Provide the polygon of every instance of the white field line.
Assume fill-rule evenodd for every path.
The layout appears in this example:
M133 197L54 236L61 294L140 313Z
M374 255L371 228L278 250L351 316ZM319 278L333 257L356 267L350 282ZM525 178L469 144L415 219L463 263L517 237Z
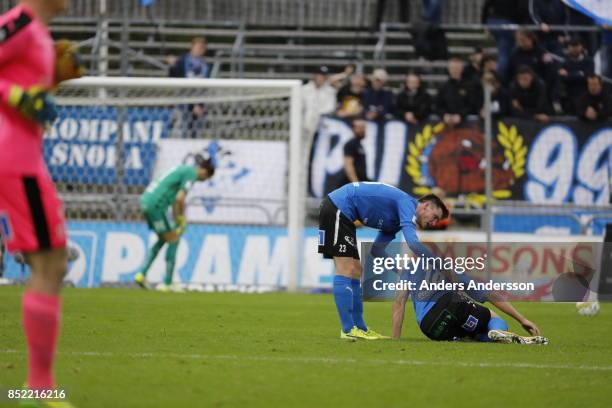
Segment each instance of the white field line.
M375 359L338 358L316 357L291 357L257 356L221 355L166 353L123 353L88 351L60 352L63 355L90 357L124 357L136 359L146 358L165 359L183 359L211 361L238 361L270 362L291 363L324 364L336 365L341 364L397 365L416 366L435 366L481 368L503 368L526 369L546 369L600 371L612 371L612 365L585 365L563 364L537 364L525 362L510 362L506 363L492 362L462 362L458 361L438 362L419 360L396 359L392 360ZM0 350L0 354L26 354L23 350L6 349Z

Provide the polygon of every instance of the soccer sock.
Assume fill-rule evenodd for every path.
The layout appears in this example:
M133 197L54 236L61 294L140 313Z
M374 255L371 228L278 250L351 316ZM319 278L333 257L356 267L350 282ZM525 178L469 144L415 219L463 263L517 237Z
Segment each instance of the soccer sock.
M27 384L30 389L50 389L54 387L54 382L52 370L59 332L61 308L61 301L59 296L25 291L22 301L23 317L23 324L28 352L28 377Z
M159 252L162 248L165 243L165 241L158 239L156 243L151 247L147 260L141 272L145 277Z
M333 282L333 293L336 306L341 322L343 332L348 333L352 328L355 325L352 317L353 307L353 292L350 278L343 276L335 275Z
M359 329L366 331L368 330L366 325L363 319L363 304L361 294L361 284L360 279L351 279L351 285L353 293L353 310L352 315L354 323Z
M179 242L169 243L166 253L166 273L164 281L165 285L170 285L172 282L173 273L175 265L176 256Z
M488 331L493 330L499 330L506 331L508 330L508 326L507 324L502 318L498 317L492 317L489 322L488 325ZM486 342L490 341L490 338L489 338L487 333L484 333L477 337L479 341Z

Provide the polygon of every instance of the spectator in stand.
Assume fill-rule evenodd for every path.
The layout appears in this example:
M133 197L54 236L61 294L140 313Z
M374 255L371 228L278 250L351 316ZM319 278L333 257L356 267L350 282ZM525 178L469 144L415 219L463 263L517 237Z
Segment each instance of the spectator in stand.
M574 33L574 35L579 37L581 42L589 55L594 56L599 46L599 33L595 31L579 31ZM594 26L594 22L592 18L580 11L575 9L569 5L565 5L566 11L568 15L568 25L573 26ZM609 0L600 0L600 4L609 3Z
M491 111L494 118L506 116L510 113L510 101L508 93L504 88L498 75L494 72L485 72L483 75L482 80L485 86L489 86L491 89ZM485 117L484 106L481 110L481 116L484 120Z
M325 66L321 66L314 74L311 81L310 81L302 87L303 114L303 127L308 138L312 137L316 131L321 115L328 114L335 112L336 102L336 90L328 82L329 69Z
M549 119L548 113L550 110L548 106L547 92L544 83L540 80L529 66L521 66L518 70L516 77L509 89L510 103L510 112L512 116L523 118L535 119L541 122L547 122Z
M328 78L328 83L337 90L350 83L350 78L355 72L355 67L352 63L345 66L342 72L335 74L330 75Z
M169 56L167 61L170 66L169 73L169 77L182 78L210 78L210 67L205 58L207 47L206 39L203 37L197 37L192 40L190 51L179 58L173 56ZM205 108L203 104L195 104L181 106L182 118L182 135L191 138L196 138L200 136L204 126L204 118Z
M548 84L552 83L551 79L551 71L553 67L553 62L552 55L546 52L538 45L536 35L532 32L525 29L517 30L515 37L517 45L513 51L510 59L508 71L510 78L514 78L518 72L518 68L522 66L528 66L543 80Z
M481 78L482 74L483 65L482 65L484 58L484 53L481 47L476 47L469 57L469 63L464 66L463 73L462 75L464 79L471 81L479 82Z
M169 76L177 78L210 78L210 67L205 58L205 54L207 50L207 43L205 37L197 37L192 39L190 51L179 58L170 55L167 62L171 65L169 71Z
M605 88L601 77L594 74L592 74L587 77L587 89L577 101L577 112L580 118L587 121L599 121L608 119L612 114L612 102L610 94Z
M369 120L383 120L388 118L392 115L394 107L394 97L392 92L384 87L388 78L387 72L383 69L375 69L371 77L371 88L366 90L364 94L363 101L365 112L365 117Z
M565 42L565 32L557 30L552 30L550 26L558 26L567 25L568 17L567 9L561 0L530 0L530 14L534 24L538 25L540 29L537 34L540 44L548 51L554 54L561 56L563 52L563 46Z
M457 58L451 58L448 63L448 69L449 79L439 88L436 100L436 107L439 114L446 125L451 126L456 126L462 123L467 115L478 115L480 111L480 104L482 99L480 87L470 81L464 80L462 77L464 62Z
M523 24L529 22L528 0L486 0L483 6L481 20L482 24L497 26L512 24ZM499 67L498 72L504 82L510 77L507 71L510 57L515 44L513 32L509 30L495 29L491 29L490 31L496 42L499 53L498 61Z
M416 73L411 73L406 76L403 90L398 94L396 102L396 116L410 124L415 124L428 118L431 113L431 108L432 102L431 97L426 90L421 87L421 79Z
M338 188L348 183L363 181L368 181L366 169L366 158L365 151L361 143L366 134L366 121L362 119L354 119L352 125L354 137L344 145L344 174L338 186Z
M586 77L590 74L594 72L594 65L593 61L586 53L580 41L576 38L569 42L567 54L565 59L558 69L558 73L560 84L559 90L561 103L563 110L566 114L575 114L575 101L577 96L582 94L586 85Z
M337 112L337 116L345 118L352 117L357 117L363 114L364 104L363 98L366 88L366 82L365 77L361 74L356 73L350 76L350 82L339 90L337 94L337 104L338 108Z
M482 74L489 72L493 72L502 80L500 73L499 75L498 67L498 63L497 59L493 56L485 54L482 61Z

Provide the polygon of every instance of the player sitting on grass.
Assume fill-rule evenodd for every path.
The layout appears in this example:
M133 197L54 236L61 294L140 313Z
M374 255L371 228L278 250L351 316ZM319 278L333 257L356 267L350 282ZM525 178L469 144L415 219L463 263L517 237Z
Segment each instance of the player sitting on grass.
M157 234L158 239L151 248L144 266L135 278L135 283L146 289L146 275L160 250L167 242L168 246L166 252L166 273L163 285L157 287L162 291L168 291L171 285L179 241L186 228L186 222L185 213L187 192L195 181L205 181L214 175L215 167L210 159L205 159L200 155L195 155L196 166L182 165L173 168L159 178L155 180L147 187L140 200L141 209L150 229ZM168 219L167 212L171 206L174 223Z
M328 259L334 258L336 272L333 283L333 293L341 324L341 338L370 340L387 337L378 334L367 327L363 319L363 309L360 280L362 272L357 245L355 221L359 221L366 226L380 230L375 242L387 244L393 240L397 232L401 230L410 248L416 251L424 246L419 242L416 232L417 225L423 228L430 227L448 216L448 209L438 197L432 194L417 200L396 187L381 183L371 182L355 182L344 186L330 193L321 204L319 218L319 241L318 252Z
M484 342L516 343L525 344L548 344L548 339L541 336L539 328L523 316L508 302L500 300L493 292L470 290L464 292L441 290L419 290L424 279L429 282L439 281L445 277L442 272L434 271L426 271L421 268L413 273L405 272L401 275L401 280L414 282L416 290L411 290L411 294L417 322L422 332L429 338L433 340L446 341L469 339ZM405 310L405 305L410 291L398 291L393 306L392 314L393 328L393 338L400 339ZM506 314L518 321L521 325L532 336L526 337L508 331L508 324L493 311L477 303L472 299L482 302L488 301ZM455 277L461 281L467 279L463 274ZM453 276L445 276L452 280Z

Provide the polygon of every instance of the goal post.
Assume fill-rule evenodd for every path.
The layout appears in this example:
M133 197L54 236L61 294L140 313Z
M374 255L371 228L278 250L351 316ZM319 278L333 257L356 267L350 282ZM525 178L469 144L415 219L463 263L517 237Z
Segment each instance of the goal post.
M304 228L307 160L302 133L301 81L295 80L137 78L111 77L85 77L62 84L57 93L59 118L45 134L45 157L51 174L64 201L68 222L97 222L130 224L145 223L139 213L138 198L148 183L172 166L191 162L197 153L210 156L219 166L213 180L195 184L188 197L187 219L195 225L213 225L218 232L225 226L231 230L230 245L235 240L245 247L242 257L259 251L245 249L262 234L270 234L270 241L259 248L270 253L269 262L259 260L260 271L251 273L254 284L263 282L273 286L283 286L292 292L298 288L304 248ZM236 269L246 270L245 261L237 262L234 251L230 249L232 270L226 274L235 278ZM216 250L202 247L189 251L196 257ZM197 265L184 261L193 268L182 274L188 276L200 276ZM208 242L206 232L198 237ZM120 280L128 275L117 272Z

